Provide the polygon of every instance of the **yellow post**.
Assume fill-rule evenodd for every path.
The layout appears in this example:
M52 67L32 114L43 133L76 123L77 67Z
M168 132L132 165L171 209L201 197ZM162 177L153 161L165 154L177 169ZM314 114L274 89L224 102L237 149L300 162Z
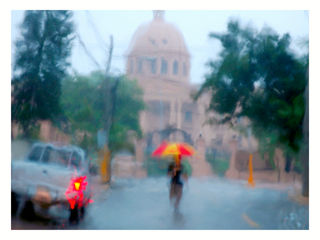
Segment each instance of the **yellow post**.
M250 152L249 159L249 172L248 185L252 187L256 186L255 185L255 183L253 177L253 170L252 159L253 157L251 153Z
M100 170L101 178L102 182L106 183L110 181L111 174L109 173L111 172L110 165L110 152L107 146L104 147L104 148L100 150L99 154L100 164Z

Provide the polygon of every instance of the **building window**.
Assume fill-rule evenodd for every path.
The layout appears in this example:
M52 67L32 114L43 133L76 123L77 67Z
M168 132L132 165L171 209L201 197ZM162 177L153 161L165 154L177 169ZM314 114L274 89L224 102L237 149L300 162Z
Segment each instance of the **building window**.
M152 59L151 61L150 59L150 69L152 74L156 74L156 59Z
M156 41L152 38L149 38L149 40L152 44L153 45L155 46L156 45Z
M192 112L190 111L186 111L185 114L185 122L191 123L192 121Z
M187 68L186 63L183 63L183 75L186 76L187 74Z
M178 74L178 62L175 60L173 64L173 74L176 75Z
M162 58L161 65L161 74L167 74L167 69L168 65L167 67L167 61L163 59Z
M143 71L143 61L144 60L140 59L138 61L138 73L142 73Z

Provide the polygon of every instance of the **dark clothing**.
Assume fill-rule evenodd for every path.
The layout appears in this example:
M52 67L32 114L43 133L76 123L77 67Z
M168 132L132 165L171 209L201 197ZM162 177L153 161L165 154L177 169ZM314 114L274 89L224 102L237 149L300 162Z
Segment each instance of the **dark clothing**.
M181 178L184 170L182 165L180 164L178 167L175 163L171 163L168 168L168 174L171 178L170 191L169 197L172 204L173 202L175 210L176 211L178 211L180 201L182 196L183 188L183 182Z
M168 168L168 174L171 174L171 184L183 185L183 181L181 179L181 175L183 170L183 166L181 165L180 164L180 168L178 168L174 165L176 164L170 164Z

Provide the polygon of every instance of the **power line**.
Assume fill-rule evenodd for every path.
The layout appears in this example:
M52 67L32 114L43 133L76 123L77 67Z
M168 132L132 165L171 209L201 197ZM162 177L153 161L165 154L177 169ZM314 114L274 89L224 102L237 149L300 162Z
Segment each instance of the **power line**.
M106 69L106 73L108 76L111 66L112 57L113 49L113 37L111 34L110 39L110 45L109 50L107 64Z
M97 67L99 69L101 69L101 66L99 64L92 55L85 45L80 36L78 32L77 31L76 35L78 39L80 44L87 55L91 60Z
M91 14L87 9L86 11L87 19L92 28L101 44L102 44L104 50L106 45L107 47L106 41L105 43L104 39L98 30L93 20L93 18Z

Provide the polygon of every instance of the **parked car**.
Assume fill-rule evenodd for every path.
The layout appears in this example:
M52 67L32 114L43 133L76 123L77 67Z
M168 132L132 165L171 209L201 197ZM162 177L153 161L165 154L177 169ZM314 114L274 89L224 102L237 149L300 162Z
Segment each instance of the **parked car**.
M32 145L31 150L24 160L20 161L12 161L11 189L12 207L12 215L20 215L26 218L33 218L36 213L48 214L49 210L54 208L58 211L66 212L70 222L78 223L80 219L84 217L86 207L91 200L89 166L85 157L85 153L81 148L74 146L58 146L54 144L42 143L36 143Z

